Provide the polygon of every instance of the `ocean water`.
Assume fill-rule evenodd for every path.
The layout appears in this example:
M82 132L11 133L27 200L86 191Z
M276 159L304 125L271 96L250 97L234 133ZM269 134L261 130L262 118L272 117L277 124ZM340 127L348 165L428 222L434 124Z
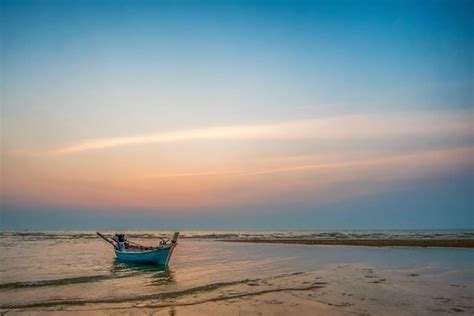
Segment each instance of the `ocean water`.
M15 313L80 311L85 313L92 311L103 313L151 308L176 308L223 301L241 305L244 300L270 293L297 293L307 301L313 301L337 308L343 313L394 314L444 314L452 312L470 314L474 313L474 249L389 247L385 248L332 246L236 243L229 243L221 240L240 238L324 238L359 238L474 239L474 231L359 231L289 232L183 232L168 269L120 262L116 260L111 246L96 236L94 232L0 232L0 312ZM130 239L146 245L154 245L166 232L135 232L126 232ZM275 304L266 301L261 304Z

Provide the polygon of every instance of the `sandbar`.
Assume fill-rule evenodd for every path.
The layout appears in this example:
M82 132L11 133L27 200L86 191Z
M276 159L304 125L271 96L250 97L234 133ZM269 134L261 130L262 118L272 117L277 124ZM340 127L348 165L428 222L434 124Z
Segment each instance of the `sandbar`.
M464 248L474 248L474 240L470 239L442 240L428 239L430 240L414 240L392 239L357 239L352 240L348 239L328 240L289 239L224 239L219 241L232 242L259 243L284 244L320 245L332 245L355 246L384 247L441 247Z

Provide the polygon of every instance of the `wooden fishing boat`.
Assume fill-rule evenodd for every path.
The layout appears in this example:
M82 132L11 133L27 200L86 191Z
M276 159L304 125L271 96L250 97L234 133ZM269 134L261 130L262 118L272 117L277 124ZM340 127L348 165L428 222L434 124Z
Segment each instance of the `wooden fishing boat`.
M112 245L117 258L120 260L139 263L162 265L167 266L172 255L173 251L177 244L177 240L180 232L175 232L171 241L169 241L162 239L158 247L145 247L143 246L125 239L123 234L117 234L110 239L97 231L97 235Z

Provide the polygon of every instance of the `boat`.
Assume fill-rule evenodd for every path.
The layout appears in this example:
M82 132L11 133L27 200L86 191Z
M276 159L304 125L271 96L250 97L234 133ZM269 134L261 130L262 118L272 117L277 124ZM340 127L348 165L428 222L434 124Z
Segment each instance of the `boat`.
M168 266L169 261L176 246L179 235L179 232L175 232L171 240L162 239L157 247L146 247L126 239L124 234L115 234L111 239L97 231L97 235L109 243L114 247L114 251L118 260L130 262L159 265Z

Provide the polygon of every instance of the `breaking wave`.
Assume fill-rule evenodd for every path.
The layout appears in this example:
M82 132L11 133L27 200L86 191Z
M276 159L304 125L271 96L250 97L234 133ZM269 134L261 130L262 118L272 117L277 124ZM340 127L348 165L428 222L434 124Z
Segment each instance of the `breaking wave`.
M474 230L384 230L370 231L352 230L344 231L290 231L268 232L221 232L209 231L203 232L185 231L180 234L180 238L191 239L219 240L240 239L303 239L313 240L366 239L439 239L447 240L458 239L474 239ZM69 239L73 240L78 239L97 239L96 232L51 232L17 231L15 232L0 232L0 239L11 238L34 241L34 240ZM128 238L149 239L155 239L171 236L172 232L159 232L125 231ZM115 232L107 232L110 236Z

